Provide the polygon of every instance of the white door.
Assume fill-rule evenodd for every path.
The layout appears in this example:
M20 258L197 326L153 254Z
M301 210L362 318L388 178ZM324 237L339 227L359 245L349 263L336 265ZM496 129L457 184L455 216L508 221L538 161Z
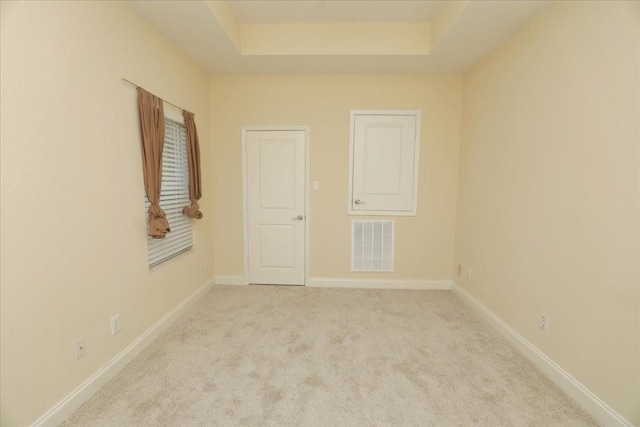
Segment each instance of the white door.
M419 130L419 112L409 112L405 114L365 114L352 112L352 154L353 158L352 171L352 191L350 203L350 213L416 214L416 189L418 172Z
M246 130L247 209L248 283L262 284L305 285L305 263L306 201L305 197L306 132L302 130Z

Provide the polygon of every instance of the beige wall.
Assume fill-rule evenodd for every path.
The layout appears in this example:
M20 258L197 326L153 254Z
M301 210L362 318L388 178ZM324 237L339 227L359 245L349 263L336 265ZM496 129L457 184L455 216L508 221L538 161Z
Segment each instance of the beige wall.
M629 421L640 425L639 328L639 274L638 270L639 200L638 174L639 164L639 38L640 4L631 2L561 2L555 4L489 58L466 74L464 81L462 137L455 262L472 269L471 280L455 278L460 285ZM546 334L536 328L541 312L550 316L550 329Z
M310 180L320 182L320 191L310 191L310 277L315 278L352 278L450 280L453 252L461 97L461 78L457 76L428 76L408 75L386 76L345 75L217 76L211 78L211 133L215 143L214 176L216 196L215 229L216 274L223 276L243 276L242 174L241 125L306 125L310 127ZM422 109L419 196L417 217L396 217L395 273L350 273L350 219L359 217L347 215L348 170L350 109Z
M203 268L206 259L211 266L213 212L208 124L208 77L133 13L123 2L4 2L1 7L1 281L1 425L20 426L32 423L214 275ZM168 100L194 111L202 145L205 191L202 203L205 219L195 224L195 251L152 274L148 273L139 134L135 89L121 82L124 76ZM83 359L75 360L74 341L84 335L88 352ZM121 317L122 332L111 337L109 320L118 312Z

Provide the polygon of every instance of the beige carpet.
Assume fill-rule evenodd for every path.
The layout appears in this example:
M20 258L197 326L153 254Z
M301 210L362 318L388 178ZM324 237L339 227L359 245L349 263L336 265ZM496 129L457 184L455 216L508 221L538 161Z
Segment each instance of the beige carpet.
M420 291L325 289L294 287L214 287L189 312L69 418L64 426L493 426L591 426L597 424L453 294L447 291Z

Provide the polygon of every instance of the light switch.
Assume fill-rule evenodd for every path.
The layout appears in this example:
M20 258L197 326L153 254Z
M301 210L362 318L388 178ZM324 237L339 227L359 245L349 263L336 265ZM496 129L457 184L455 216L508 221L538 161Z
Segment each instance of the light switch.
M313 190L319 190L320 186L319 182L318 181L314 181L313 184Z

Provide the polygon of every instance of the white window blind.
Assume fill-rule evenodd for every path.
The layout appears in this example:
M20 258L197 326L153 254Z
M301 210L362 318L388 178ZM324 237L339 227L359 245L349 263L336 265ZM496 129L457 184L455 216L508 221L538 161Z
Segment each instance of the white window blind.
M148 236L148 254L149 268L151 269L191 249L193 245L192 224L190 218L182 214L182 209L190 204L188 166L186 146L186 131L184 125L165 117L165 142L163 150L163 159L162 182L160 202L160 206L165 212L171 230L164 239L154 239ZM150 204L145 193L145 207L147 211Z

